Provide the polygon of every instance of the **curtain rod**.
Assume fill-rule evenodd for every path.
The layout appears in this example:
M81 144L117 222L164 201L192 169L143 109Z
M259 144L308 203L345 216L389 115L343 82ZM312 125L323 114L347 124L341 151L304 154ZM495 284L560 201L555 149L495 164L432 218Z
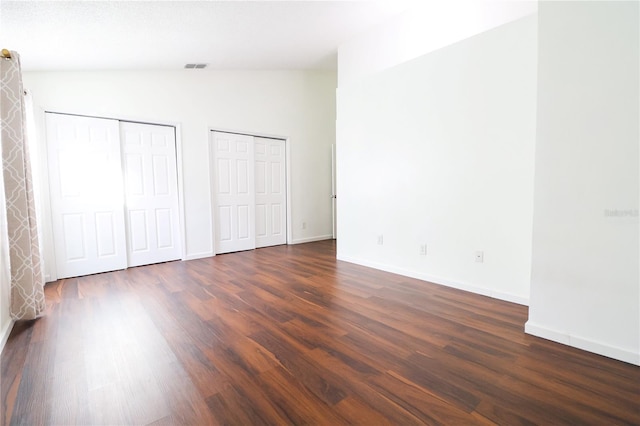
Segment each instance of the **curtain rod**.
M11 52L7 49L2 49L1 54L3 58L7 59L11 59Z

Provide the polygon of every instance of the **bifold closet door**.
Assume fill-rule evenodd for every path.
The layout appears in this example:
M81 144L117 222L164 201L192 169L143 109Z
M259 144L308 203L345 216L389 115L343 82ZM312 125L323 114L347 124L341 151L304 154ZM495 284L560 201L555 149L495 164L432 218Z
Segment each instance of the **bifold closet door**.
M46 113L50 195L57 279L123 269L129 267L180 259L179 215L175 132L174 127L51 113Z
M59 279L127 268L127 261L123 207L123 187L119 135L119 121L113 120L47 113L46 118L52 221L57 274Z
M215 253L220 254L282 244L286 244L286 153L284 140L221 132L212 132L211 142L213 207L215 240Z
M285 141L280 139L254 137L255 165L255 193L256 227L256 248L286 244L286 192Z
M120 125L120 130L125 188L125 199L126 203L125 218L127 237L128 266L138 266L180 259L179 216L175 132L175 127L128 122L122 121Z
M212 163L214 168L213 179L214 214L215 252L219 254L254 249L256 245L255 234L255 193L254 170L254 148L252 136L219 132L213 132L212 143Z

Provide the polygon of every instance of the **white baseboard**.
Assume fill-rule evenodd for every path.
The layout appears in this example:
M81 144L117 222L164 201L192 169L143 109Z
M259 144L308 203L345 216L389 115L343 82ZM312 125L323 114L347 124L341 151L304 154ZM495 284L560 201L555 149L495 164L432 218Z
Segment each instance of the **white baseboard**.
M331 235L321 235L323 236L309 237L310 238L296 239L295 239L288 243L292 245L320 241L322 241L331 239L334 237Z
M1 354L3 350L14 325L14 321L13 320L9 320L9 321L5 326L0 335L0 354Z
M505 293L466 283L452 280L445 278L422 273L393 266L340 255L339 253L336 259L357 264L417 279L444 286L450 287L501 300L526 306L529 304L529 299L526 297Z
M525 325L525 332L532 335L580 349L614 359L640 366L640 353L636 353L600 342L551 329L529 321Z
M186 261L191 260L195 260L203 258L212 257L216 254L212 251L207 251L205 252L195 253L186 255L182 260Z

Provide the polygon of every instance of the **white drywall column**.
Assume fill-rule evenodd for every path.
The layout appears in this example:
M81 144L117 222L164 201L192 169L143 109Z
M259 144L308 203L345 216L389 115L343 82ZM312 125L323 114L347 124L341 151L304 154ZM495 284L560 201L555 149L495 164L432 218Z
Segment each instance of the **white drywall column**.
M639 197L639 2L586 2L541 2L539 8L539 70L532 269L529 321L526 326L526 332L625 361L640 365L640 320L638 207Z

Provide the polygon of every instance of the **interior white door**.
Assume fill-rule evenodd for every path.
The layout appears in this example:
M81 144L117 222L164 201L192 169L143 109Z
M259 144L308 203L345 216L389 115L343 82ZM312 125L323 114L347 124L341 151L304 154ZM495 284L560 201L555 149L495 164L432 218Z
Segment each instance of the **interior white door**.
M46 118L51 209L57 272L58 279L127 268L123 206L123 193L118 120L112 120L47 113Z
M126 207L125 215L127 242L128 266L138 266L180 259L179 216L175 131L174 127L122 121L120 125L120 133L124 174Z
M255 165L255 198L256 220L256 248L286 244L286 199L285 140L277 139L254 137Z
M331 173L332 183L331 181L332 189L332 193L331 197L332 203L332 238L337 240L337 210L336 175L336 148L335 144L332 144L331 149Z
M213 185L215 236L215 252L219 254L252 249L256 248L255 233L255 197L254 148L252 136L220 132L213 132L212 143Z

